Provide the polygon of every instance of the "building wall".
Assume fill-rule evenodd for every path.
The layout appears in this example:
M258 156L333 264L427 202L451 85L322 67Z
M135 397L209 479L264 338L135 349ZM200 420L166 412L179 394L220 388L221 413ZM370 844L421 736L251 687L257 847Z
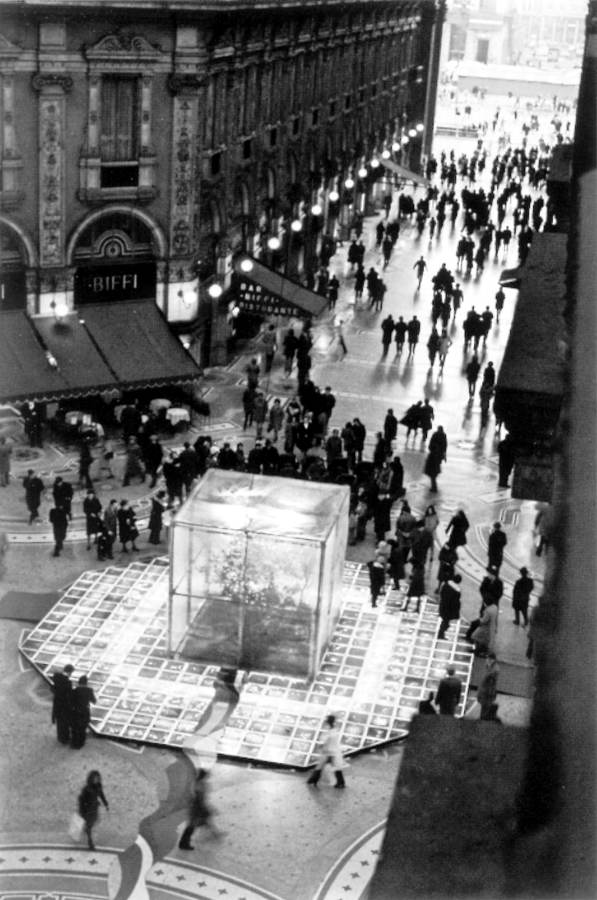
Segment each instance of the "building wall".
M226 288L233 254L240 250L265 255L267 237L278 236L292 273L315 267L326 235L333 239L357 211L367 209L380 173L369 166L367 177L358 178L358 169L384 150L415 168L431 137L430 98L437 75L429 59L435 19L443 14L443 3L427 0L380 0L334 4L309 2L281 11L273 1L259 11L242 3L207 12L200 4L183 13L171 11L168 2L99 10L86 2L66 11L58 4L4 4L0 34L0 73L3 116L1 218L6 272L10 268L9 245L18 244L27 278L27 308L31 314L51 315L60 305L73 306L82 281L76 279L77 267L101 265L108 275L125 261L155 261L157 268L155 298L170 320L192 320L199 316L204 287L216 278ZM135 79L139 141L137 187L99 187L108 170L100 161L102 104L107 76ZM399 138L423 121L430 132L401 145ZM289 248L289 222L299 217L303 231ZM86 261L80 255L92 232L97 244ZM122 279L115 279L114 300L124 297ZM313 203L321 205L321 216L310 214ZM108 240L110 230L122 232L115 241ZM348 178L356 183L349 191L343 185ZM107 239L100 240L104 220Z

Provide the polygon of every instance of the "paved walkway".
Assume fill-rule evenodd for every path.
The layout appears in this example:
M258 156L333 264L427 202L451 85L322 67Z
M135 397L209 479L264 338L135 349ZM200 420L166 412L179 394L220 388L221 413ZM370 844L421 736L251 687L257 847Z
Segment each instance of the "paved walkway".
M535 504L518 501L497 487L496 435L492 418L488 429L481 430L477 398L471 405L463 372L461 319L470 306L491 307L503 261L490 260L481 278L462 279L465 300L458 320L450 326L453 342L442 377L429 369L425 345L430 329L430 277L444 261L453 269L457 234L446 229L431 245L406 224L384 276L389 287L382 314L355 306L343 246L331 263L343 282L335 315L344 318L348 356L340 360L334 337L334 315L326 313L315 327L312 377L319 386L331 385L338 399L332 424L340 425L358 415L368 427L368 448L390 405L399 417L413 401L428 395L449 438L448 460L439 479L439 494L431 495L422 470L425 455L419 442L407 442L401 428L396 447L404 465L408 499L418 511L434 501L441 516L440 534L454 510L463 505L474 527L459 564L464 576L463 615L473 617L479 606L478 583L485 566L487 537L493 521L502 521L509 539L503 571L507 597L503 600L498 639L499 658L525 666L526 632L511 623L508 595L520 565L527 565L540 586L543 560L535 558L531 541ZM139 821L156 807L165 788L165 771L175 757L168 751L90 738L82 751L76 752L57 746L49 718L50 696L39 677L17 659L16 647L23 625L0 620L1 657L0 732L3 748L2 783L8 787L0 815L0 897L73 898L108 896L106 877L114 853L134 841ZM402 751L396 747L356 759L347 773L348 790L339 793L324 786L317 794L306 790L301 775L219 763L214 774L213 802L227 836L221 842L197 841L198 849L184 858L177 849L152 868L149 881L150 898L204 897L208 898L279 897L288 900L328 900L361 896L374 862ZM73 528L63 557L52 561L48 549L47 503L42 509L43 524L28 526L19 478L30 466L43 472L47 484L56 472L75 474L74 453L49 446L33 465L28 460L14 461L15 483L0 492L0 528L8 537L8 547L0 563L4 589L41 590L61 588L87 568L102 566L85 549L79 493L75 500ZM202 432L250 446L253 436L243 433L240 402L248 348L226 369L208 371L204 381L212 411L212 424L193 423L189 439ZM65 830L76 795L89 769L101 769L112 811L98 825L98 852L93 855L70 843ZM389 312L409 318L415 313L423 323L420 344L413 358L382 356L380 321ZM515 293L508 292L502 322L493 328L483 352L483 364L492 359L498 370L512 315ZM141 523L148 504L147 486L122 487L118 478L97 483L100 498L127 496L139 509ZM529 704L501 696L499 709L505 721L524 724ZM276 362L268 387L269 395L287 398L294 390ZM375 220L368 220L365 235L368 245L366 264L382 268L371 238ZM423 252L429 265L421 290L417 292L413 262ZM373 550L373 535L364 544L349 549L348 558L364 562ZM514 246L507 263L516 264ZM140 546L147 552L144 533Z

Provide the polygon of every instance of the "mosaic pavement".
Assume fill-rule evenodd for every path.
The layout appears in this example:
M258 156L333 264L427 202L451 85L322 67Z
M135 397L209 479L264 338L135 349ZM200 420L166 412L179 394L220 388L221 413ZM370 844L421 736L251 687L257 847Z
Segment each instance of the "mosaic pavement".
M350 754L405 737L420 700L437 687L448 663L453 663L464 687L459 715L464 713L473 660L470 645L463 640L464 625L453 625L445 640L437 640L438 621L436 604L423 598L419 613L400 611L404 594L390 589L376 611L370 607L367 568L359 564L345 563L341 615L316 677L312 682L268 673L249 672L239 703L227 724L217 748L221 756L304 769L314 761L325 718L332 711L340 718L342 744ZM92 710L92 729L107 737L179 748L191 740L199 719L213 698L213 683L219 667L168 657L166 637L169 564L164 557L148 562L134 562L127 567L85 572L71 585L46 617L20 641L20 651L46 679L69 661L75 666L75 677L86 672L98 698Z

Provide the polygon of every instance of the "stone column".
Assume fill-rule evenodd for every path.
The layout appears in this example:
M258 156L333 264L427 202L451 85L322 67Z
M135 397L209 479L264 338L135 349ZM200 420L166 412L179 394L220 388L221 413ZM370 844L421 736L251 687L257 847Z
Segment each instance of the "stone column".
M48 315L52 314L55 305L67 304L65 261L65 162L64 158L66 95L72 88L72 78L66 74L48 73L37 73L33 78L33 88L39 92L38 110L39 114L39 163L38 167L39 187L38 223L39 235L39 260L40 270L52 270L51 279L43 279L41 283L52 284L51 290L39 294L39 313Z

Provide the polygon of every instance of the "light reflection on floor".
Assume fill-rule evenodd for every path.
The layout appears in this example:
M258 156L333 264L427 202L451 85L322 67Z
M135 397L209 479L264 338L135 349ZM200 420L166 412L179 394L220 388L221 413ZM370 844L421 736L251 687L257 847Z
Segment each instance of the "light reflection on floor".
M449 662L453 664L465 687L458 715L465 709L472 664L471 646L462 640L462 627L453 623L446 640L437 641L438 620L437 607L430 599L422 600L420 613L399 611L404 595L391 589L376 610L370 607L367 568L357 563L346 563L344 573L344 600L340 618L314 682L252 671L217 748L221 755L269 764L304 767L314 760L325 716L334 711L341 722L342 745L349 754L405 737L419 700L435 689ZM66 592L49 614L22 641L20 651L46 678L69 662L75 666L74 678L86 672L99 702L92 709L92 729L102 736L175 747L183 746L213 696L213 681L219 667L168 657L166 646L168 559L156 559L149 563L136 562L127 567L85 572Z

